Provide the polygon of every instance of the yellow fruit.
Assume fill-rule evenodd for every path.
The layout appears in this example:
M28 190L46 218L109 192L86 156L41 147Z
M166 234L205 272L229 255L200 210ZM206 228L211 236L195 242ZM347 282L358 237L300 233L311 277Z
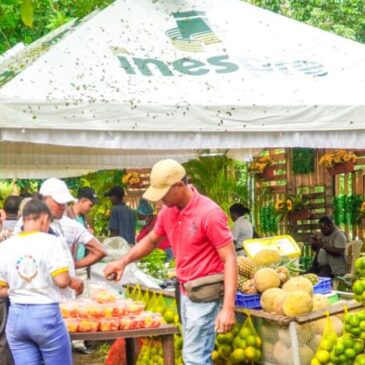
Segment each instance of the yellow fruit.
M253 259L254 263L258 266L266 266L274 264L280 262L281 258L280 254L277 251L268 249L265 249L260 251L255 255Z
M308 293L301 291L294 291L288 293L283 303L283 313L288 316L292 317L306 314L312 311L313 305L313 301L311 297Z
M318 361L322 364L326 364L330 359L330 353L328 351L324 350L319 350L316 354L315 356Z
M310 295L312 295L313 291L313 286L310 280L304 277L298 276L300 277L295 277L288 280L283 286L283 290L287 292L299 291L303 291L309 294Z
M164 314L163 315L164 320L165 318L166 323L170 323L169 324L174 322L174 320L175 314L170 310L166 310Z
M247 360L252 361L256 358L256 349L254 347L250 346L248 347L244 350L245 352L245 356Z
M232 353L230 357L232 359L233 363L239 363L244 361L245 359L245 350L241 349L235 349Z
M281 314L282 314L282 305L285 299L287 294L286 292L279 288L270 288L265 291L261 296L261 298L260 302L263 310L270 313Z
M327 297L323 295L319 294L315 294L313 297L313 311L314 311L327 308L329 306L329 302Z
M212 350L211 357L212 361L216 361L219 357L219 355L218 351L214 350L213 352Z
M274 269L268 268L264 268L257 271L254 277L255 286L260 293L262 293L266 290L272 288L278 288L280 285L280 278L276 271Z

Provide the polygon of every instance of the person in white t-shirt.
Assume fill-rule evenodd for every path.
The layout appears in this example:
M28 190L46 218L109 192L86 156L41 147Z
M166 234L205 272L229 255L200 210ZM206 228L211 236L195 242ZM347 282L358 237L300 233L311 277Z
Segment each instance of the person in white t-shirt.
M250 210L239 203L235 203L229 209L231 218L234 223L232 229L232 233L235 247L237 255L241 256L245 255L243 247L243 242L244 240L253 238L254 232L252 224L244 217L245 214L249 214Z
M48 233L52 213L44 202L37 200L30 200L23 209L23 231L0 244L0 297L9 297L11 303L6 328L6 336L16 365L38 365L42 362L46 365L72 365L70 339L61 315L59 306L60 296L59 289L70 286L69 261L58 238Z

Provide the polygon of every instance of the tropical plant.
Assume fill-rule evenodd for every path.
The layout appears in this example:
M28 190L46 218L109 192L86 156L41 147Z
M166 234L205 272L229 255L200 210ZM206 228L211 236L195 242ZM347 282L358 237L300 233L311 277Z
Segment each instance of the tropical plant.
M247 183L247 171L243 163L240 163L231 159L225 155L220 155L216 156L202 156L197 159L187 162L185 165L187 172L192 182L200 192L208 196L217 203L227 212L231 204L238 202L247 205L248 195L246 181Z

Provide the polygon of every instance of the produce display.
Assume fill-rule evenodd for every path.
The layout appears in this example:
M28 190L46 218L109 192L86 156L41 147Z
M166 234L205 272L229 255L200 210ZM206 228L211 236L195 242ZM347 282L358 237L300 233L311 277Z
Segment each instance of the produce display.
M300 270L295 260L286 260L281 257L277 251L269 249L263 249L256 254L252 259L242 256L237 258L238 272L238 292L249 295L256 294L262 295L259 301L262 309L270 313L277 314L283 314L290 317L307 314L312 311L322 309L329 305L328 300L325 296L318 294L313 295L314 291L313 286L319 282L318 276L314 274L307 274L299 277Z
M104 295L102 303L93 299L62 303L60 306L62 315L64 319L67 328L70 333L77 332L113 331L146 328L155 328L160 326L163 321L161 314L144 311L145 305L141 302L137 302L130 299L114 299L110 302L106 302Z

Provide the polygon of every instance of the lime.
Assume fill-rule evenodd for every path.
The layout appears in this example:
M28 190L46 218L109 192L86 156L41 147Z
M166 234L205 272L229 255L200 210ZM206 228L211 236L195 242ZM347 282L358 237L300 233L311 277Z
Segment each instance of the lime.
M247 346L246 340L241 338L242 337L237 336L234 340L233 343L233 348L238 348L245 349Z
M230 345L226 344L222 344L219 348L218 350L219 354L220 355L225 358L229 356L232 351L232 347Z
M253 332L251 331L252 330L246 327L242 327L244 328L241 328L240 333L239 332L240 337L245 338L253 334Z
M318 350L315 356L318 361L322 364L326 364L330 359L330 355L328 351L324 350Z
M356 315L351 315L348 320L348 323L353 327L359 327L360 323L360 320L358 316Z
M339 363L339 357L337 356L332 352L331 351L330 358L331 362L335 363L335 364Z
M344 345L346 349L349 349L353 348L354 342L352 338L351 337L347 337L343 336L344 337L343 341L343 345Z
M365 331L365 320L363 320L361 321L359 326L362 331Z
M362 354L357 356L355 361L355 365L365 365L365 354Z
M226 335L221 333L219 333L216 337L216 342L219 344L223 344L225 343L225 339Z
M237 323L235 323L231 331L230 331L233 335L235 337L239 334L241 326Z
M339 344L336 344L334 348L334 352L336 355L340 355L343 354L344 350L345 352L345 346L341 343L337 343Z
M358 327L353 327L350 329L350 333L355 337L359 337L361 334L361 329Z
M364 331L360 334L359 338L364 341L365 341L365 331Z
M262 358L262 352L258 349L256 349L256 355L255 360L258 361Z
M256 339L256 347L257 349L261 347L262 343L262 342L261 338L257 336Z
M361 282L360 280L356 280L353 285L352 289L354 293L355 294L360 295L364 291L364 287L363 287ZM344 316L344 320L346 321L345 317L349 315L348 313Z
M350 313L346 313L343 317L343 321L346 323L348 323L352 315ZM354 285L354 287L357 282L361 287L361 292L360 290L359 294L362 294L363 290L362 286L359 280L357 280Z
M338 357L339 359L339 363L342 363L347 361L347 359L345 355L343 354Z
M228 333L225 334L225 343L228 344L232 344L232 343L234 339L234 338L233 334L228 332Z
M360 321L364 321L365 319L365 311L361 311L357 313L358 317L359 315Z
M355 350L352 348L346 348L344 353L347 359L351 359L350 360L355 358L356 356Z
M356 354L358 354L362 353L364 349L364 345L363 341L355 340L353 348Z
M348 323L347 322L344 326L345 333L346 331L347 333L351 331L352 328L350 324Z
M251 335L247 337L246 340L248 346L254 346L255 348L256 344L256 336Z
M250 346L245 349L245 356L247 360L252 361L255 359L256 355L256 349L254 347Z

